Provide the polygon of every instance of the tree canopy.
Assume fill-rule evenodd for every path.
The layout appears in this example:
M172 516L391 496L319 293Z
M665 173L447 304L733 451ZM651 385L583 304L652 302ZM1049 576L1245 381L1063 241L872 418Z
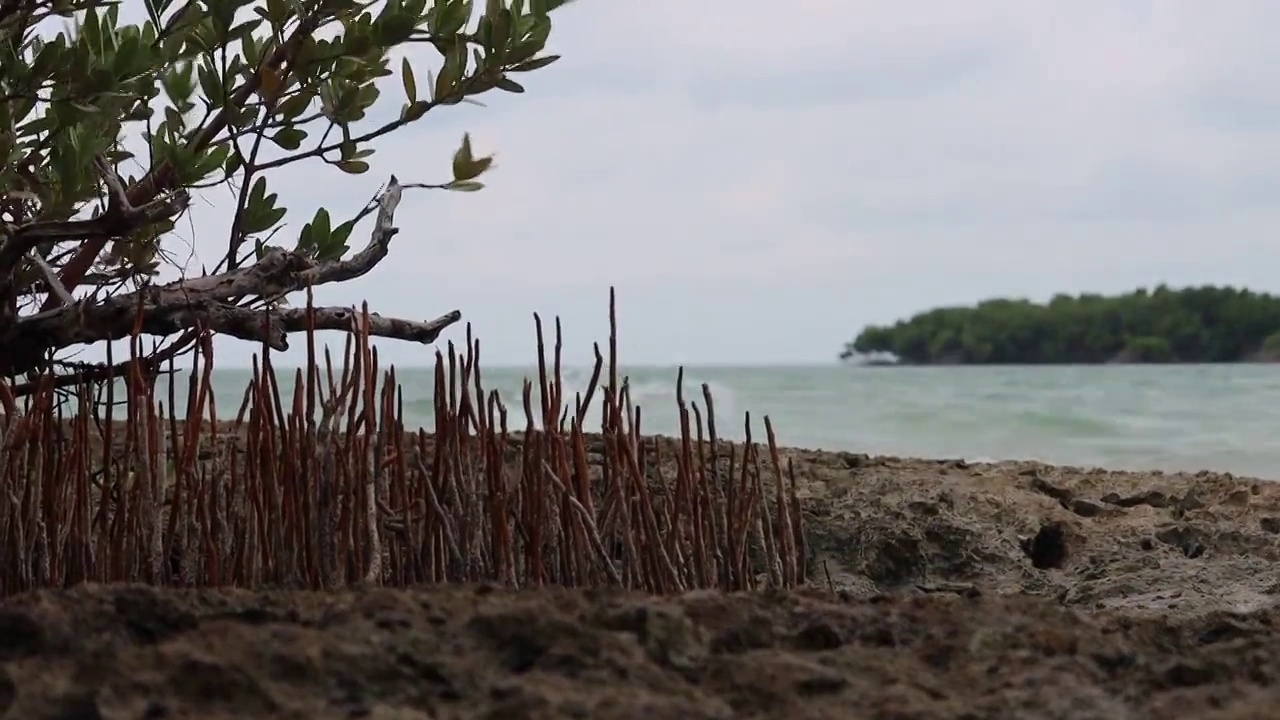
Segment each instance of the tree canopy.
M1214 363L1280 359L1280 297L1235 288L1207 286L1172 289L1162 285L1152 290L1142 289L1123 295L1056 295L1048 304L1019 299L991 299L970 307L945 307L924 312L889 326L867 326L840 354L844 360L864 354L893 353L901 362L921 364L1005 364L1143 362L1179 362Z
M58 354L69 346L122 339L140 333L168 338L142 361L150 368L193 347L205 333L222 333L283 350L289 330L351 328L353 307L291 308L283 300L292 293L365 275L389 253L395 207L410 188L476 191L493 158L478 156L464 135L447 180L407 182L392 177L354 218L334 218L326 208L309 208L295 223L269 184L274 170L307 161L340 175L368 172L375 140L421 120L433 111L493 90L524 92L515 78L558 59L542 53L552 28L548 13L568 0L456 0L146 0L131 8L141 22L122 22L119 3L111 0L0 0L0 371L1 378L60 368L67 384L124 373L127 368L65 363ZM237 202L228 210L225 249L196 275L184 275L174 258L174 229L196 194L217 187L230 187ZM454 311L426 321L372 317L372 335L429 343L461 314ZM372 216L369 242L355 253L347 246L358 224ZM414 47L433 48L440 65L424 70ZM160 283L162 269L178 275L178 280Z

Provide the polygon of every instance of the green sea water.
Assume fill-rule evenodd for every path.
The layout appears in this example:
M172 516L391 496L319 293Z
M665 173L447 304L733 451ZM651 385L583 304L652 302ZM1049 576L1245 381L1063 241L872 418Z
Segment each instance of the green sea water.
M743 412L751 412L756 437L763 438L762 416L769 415L781 443L792 446L919 457L978 460L1034 459L1053 463L1116 469L1211 470L1280 479L1280 365L871 368L831 365L804 367L690 367L685 372L686 398L701 401L701 384L706 383L713 392L721 437L740 439L743 435ZM633 400L643 408L644 431L671 434L678 429L675 396L676 367L627 368ZM431 427L433 376L431 370L398 368L407 425ZM519 394L524 377L537 377L533 368L484 368L485 389L497 389L513 414L513 425L524 426ZM213 374L220 418L231 419L251 376L247 370L222 369ZM586 389L589 371L573 369L565 371L566 396Z

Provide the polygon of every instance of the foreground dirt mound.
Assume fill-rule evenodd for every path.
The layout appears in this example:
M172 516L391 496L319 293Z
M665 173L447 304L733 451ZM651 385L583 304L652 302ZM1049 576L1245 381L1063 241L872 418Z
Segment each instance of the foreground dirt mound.
M1249 616L1220 613L1179 621L1084 615L1036 598L940 595L834 602L809 596L695 594L668 601L614 593L553 590L511 593L479 588L315 594L179 592L119 586L23 597L0 609L1 657L0 704L12 718L589 718L680 719L754 717L800 718L1260 718L1280 703L1280 618L1271 610Z
M615 591L551 589L519 592L477 586L334 593L164 590L142 587L85 587L0 600L0 718L75 720L158 718L807 718L994 719L1253 718L1273 716L1280 699L1280 486L1226 475L1176 476L1112 473L1020 463L981 465L789 450L806 499L814 587L795 594L695 594L663 600Z

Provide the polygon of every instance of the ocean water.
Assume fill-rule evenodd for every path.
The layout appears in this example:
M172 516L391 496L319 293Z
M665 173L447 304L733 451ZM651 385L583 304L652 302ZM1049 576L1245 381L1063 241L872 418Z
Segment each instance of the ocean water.
M685 397L701 404L701 383L710 385L722 438L742 439L743 412L751 412L755 437L764 439L762 417L768 414L782 445L918 457L978 460L1023 459L1110 469L1215 470L1280 480L1280 365L870 368L833 365L805 367L692 367L685 370ZM633 400L642 407L646 432L673 434L679 429L675 401L676 368L628 368ZM408 425L432 426L432 370L398 368ZM524 427L519 395L524 377L537 377L534 368L484 368L485 388L498 390L512 415L512 427ZM213 373L220 419L232 419L250 378L249 371L225 369ZM565 370L566 398L587 387L589 370ZM282 382L292 373L280 372Z

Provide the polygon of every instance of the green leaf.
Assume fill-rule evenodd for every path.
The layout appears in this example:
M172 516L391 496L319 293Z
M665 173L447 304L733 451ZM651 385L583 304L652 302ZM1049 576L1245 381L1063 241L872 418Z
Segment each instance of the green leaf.
M494 54L496 59L501 61L510 45L513 22L511 13L508 9L500 7L487 15L488 23L488 35L484 40L486 49Z
M549 55L541 57L535 58L514 65L508 68L508 72L527 72L539 69L547 66L560 59L561 55Z
M350 174L361 174L368 171L370 167L369 163L361 160L338 161L337 166L343 171Z
M263 203L266 191L266 177L259 176L251 190L248 201L251 206Z
M230 177L236 174L242 167L242 161L239 153L231 153L224 165L224 173L225 177Z
M300 91L290 95L277 106L277 111L284 120L293 120L300 116L309 106L315 97L315 94L307 91Z
M411 105L417 101L417 89L412 67L407 57L402 59L402 81L407 99Z
M531 16L522 19L522 24L527 20L529 27L526 37L511 48L506 59L509 64L517 64L531 59L544 48L549 37L551 26L549 19L544 16ZM519 27L516 36L520 36Z
M189 61L175 64L161 74L160 79L163 88L169 99L176 103L186 101L190 99L195 90L192 78L194 67Z
M334 228L331 234L331 238L338 243L344 244L349 237L356 223L354 219L345 222Z
M163 0L145 0L144 4L148 16L156 27L159 28L163 26L161 15L164 11L168 3Z
M477 158L466 164L460 165L455 163L453 169L455 181L461 181L474 179L489 169L493 161L493 156Z
M472 180L460 180L458 181L453 181L444 185L443 188L448 190L462 192L475 192L484 188L484 184L478 181Z
M330 217L326 209L320 208L317 212L312 222L305 225L300 235L298 246L299 250L308 251L315 250L316 257L324 254L325 250L335 245L335 241L330 229ZM336 244L341 244L342 240L337 240Z
M330 217L326 208L321 207L317 211L312 223L315 236L319 244L323 244L323 240L328 238L331 234L330 221Z
M253 234L263 232L273 227L283 218L287 211L285 208L267 207L269 208L246 214L243 220L241 229L247 234Z
M216 70L212 67L212 60L209 63L200 65L198 72L200 87L206 98L216 106L220 106L223 98L223 85Z
M465 0L437 0L434 16L435 20L434 27L430 27L431 32L438 36L446 37L455 35L464 28L471 15L471 3Z
M165 122L169 131L182 131L185 127L185 122L180 112L175 107L166 107L164 111L165 115ZM86 108L75 104L78 109L84 110Z
M511 93L524 93L525 91L524 87L518 83L505 77L500 77L495 80L495 86L498 88Z
M295 251L310 254L312 250L317 246L314 237L313 224L309 223L305 225L300 233L298 241L295 246Z
M376 38L384 45L390 47L402 44L411 37L415 29L415 18L404 12L394 12L392 13L384 13L386 17L380 17L375 26Z
M129 78L136 74L135 66L138 61L141 50L140 40L133 35L125 38L116 54L111 60L111 72L119 79Z
M239 40L242 44L242 48L245 52L246 60L252 65L256 66L258 57L256 51L261 49L253 35L254 31L261 25L261 20L255 19L249 19L229 29L229 36L232 41ZM252 58L249 53L253 53Z
M371 82L360 87L357 93L357 106L362 109L366 109L372 106L380 94L380 91L375 84Z
M573 0L541 0L542 9L544 13L548 13L575 1Z
M271 138L273 142L283 149L292 151L298 149L307 136L307 131L294 127L285 127L280 130Z
M134 154L125 150L109 150L104 154L113 165L117 165L134 158Z
M406 104L401 112L401 119L407 122L413 122L423 117L430 108L430 103L425 101L420 101L410 104Z
M331 241L328 246L320 248L316 255L316 259L322 262L325 262L339 259L351 249L344 244L334 242L331 237Z
M467 74L469 59L467 40L462 36L455 36L453 45L445 55L443 64L436 79L433 97L437 102L456 102L458 98L448 98Z
M473 153L469 133L465 133L462 141L452 160L452 168L454 177L458 178L463 176L468 168L474 163Z
M84 17L84 22L81 28L81 34L85 39L94 56L102 56L102 29L99 20L96 7L90 7Z
M214 146L196 163L195 169L195 173L202 179L206 177L211 173L224 166L230 154L230 149L229 144L224 142Z
M266 13L259 13L269 21L274 28L282 28L284 24L289 18L292 13L288 3L284 0L267 0L266 5ZM255 10L260 10L260 8L255 8Z

